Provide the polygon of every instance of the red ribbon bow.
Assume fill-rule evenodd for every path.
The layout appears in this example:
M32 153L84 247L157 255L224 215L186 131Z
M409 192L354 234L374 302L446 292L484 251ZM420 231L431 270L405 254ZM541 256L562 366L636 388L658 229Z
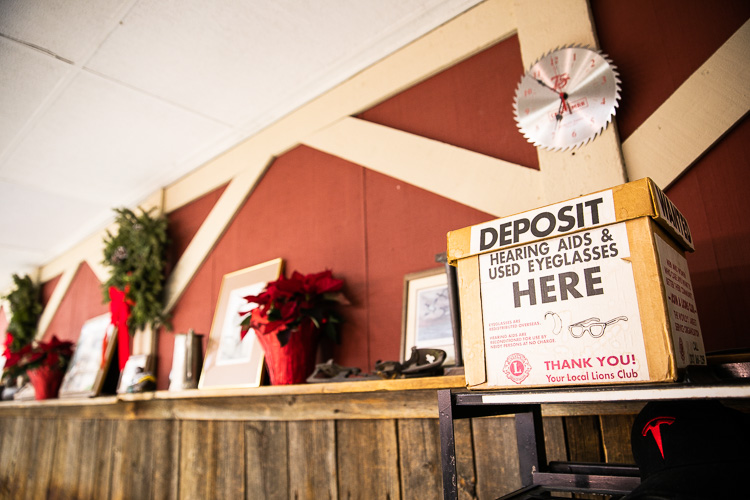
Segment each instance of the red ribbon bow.
M127 286L124 292L111 285L108 291L110 299L111 324L115 326L118 339L118 357L119 367L122 372L130 355L129 335L127 323L130 313L130 306L134 303L127 298ZM106 353L107 341L106 336L103 348Z

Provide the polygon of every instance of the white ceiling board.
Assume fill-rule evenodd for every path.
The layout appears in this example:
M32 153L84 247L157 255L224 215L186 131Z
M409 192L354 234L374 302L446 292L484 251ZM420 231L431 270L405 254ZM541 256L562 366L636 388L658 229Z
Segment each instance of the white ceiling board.
M39 121L37 125L18 146L0 170L0 177L24 184L33 184L41 190L114 206L144 198L158 187L166 184L185 174L185 166L180 165L181 158L189 154L204 140L214 138L225 132L226 127L154 98L82 71Z
M26 249L7 248L0 246L0 273L2 286L0 288L0 294L4 295L12 284L12 276L14 273L20 275L29 274L33 279L36 275L36 270L39 261L44 258L43 254L35 252L31 252Z
M140 0L87 64L89 69L235 126L251 123L262 126L285 114L478 2L474 0L446 2L438 0L360 1L331 0L316 2L302 2L298 0L279 0L272 2L206 2L202 0Z
M36 50L7 39L0 38L0 99L0 157L13 142L46 98L68 73L74 70L70 65L48 56Z
M135 0L98 0L94 1L76 0L1 0L0 5L0 34L42 49L51 54L79 64L86 59L130 7Z
M11 248L28 250L40 256L52 257L48 254L52 247L58 246L59 242L68 240L71 234L78 232L81 220L88 221L90 213L109 209L106 204L93 204L63 196L47 194L42 195L34 188L0 181L0 242L0 248ZM31 203L35 209L29 213L26 209ZM29 232L28 227L35 228Z

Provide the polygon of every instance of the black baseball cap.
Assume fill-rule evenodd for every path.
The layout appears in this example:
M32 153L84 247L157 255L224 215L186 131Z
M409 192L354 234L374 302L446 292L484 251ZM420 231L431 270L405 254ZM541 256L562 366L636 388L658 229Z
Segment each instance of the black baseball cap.
M750 417L742 412L729 408L716 400L682 400L678 401L659 401L647 403L634 422L631 434L631 443L634 458L641 472L642 484L624 499L632 500L707 500L748 498L747 487L742 484L750 465Z

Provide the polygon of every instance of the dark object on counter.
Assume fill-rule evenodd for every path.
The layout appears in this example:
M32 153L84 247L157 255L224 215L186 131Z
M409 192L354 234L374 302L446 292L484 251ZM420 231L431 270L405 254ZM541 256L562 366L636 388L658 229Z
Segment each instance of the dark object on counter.
M329 359L327 362L316 365L315 371L306 379L308 383L340 382L347 381L351 377L355 377L360 374L361 370L355 367L344 367L337 364L333 363L333 359Z
M436 262L443 263L446 271L448 283L448 295L450 307L450 314L454 341L455 359L455 367L462 367L463 363L461 339L461 324L459 298L460 294L458 285L457 268L449 264L447 260L447 252L436 254L435 258Z
M0 395L1 400L6 401L13 400L14 395L18 390L19 388L15 386L3 386L0 390L1 397Z
M443 364L446 358L446 352L440 349L419 349L412 346L411 357L403 363L396 361L378 361L375 366L375 375L369 374L361 374L361 369L354 367L345 367L335 364L331 358L325 363L316 365L315 371L305 380L309 383L319 383L374 380L401 378L423 377L443 374Z
M156 388L156 379L152 373L144 371L142 367L138 367L134 376L132 384L128 386L126 392L129 393L138 393L154 391Z
M631 434L632 452L641 472L642 484L622 500L706 500L744 497L743 472L750 468L750 457L747 453L747 448L750 443L750 416L725 406L716 400L681 400L677 401L658 401L647 403L634 422Z
M412 347L410 358L403 363L395 361L376 362L375 369L377 375L385 379L419 377L438 375L443 375L443 364L446 358L446 351L439 349L432 349Z

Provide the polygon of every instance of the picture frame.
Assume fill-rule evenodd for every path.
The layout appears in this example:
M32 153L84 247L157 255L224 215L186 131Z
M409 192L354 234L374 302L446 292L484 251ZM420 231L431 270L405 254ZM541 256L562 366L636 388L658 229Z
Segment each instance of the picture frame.
M279 258L224 275L206 348L203 367L198 385L198 389L257 387L261 384L264 359L263 350L253 331L248 332L244 339L240 340L240 323L242 319L241 313L249 313L253 307L244 300L244 296L260 294L268 282L278 279L283 271L283 260Z
M446 352L446 358L445 365L455 364L456 353L453 326L451 316L451 301L448 288L449 283L445 268L442 267L408 274L404 277L404 298L402 316L401 362L405 361L410 357L412 347L441 349Z
M63 379L59 392L59 398L74 397L94 397L99 395L110 367L117 343L115 334L117 330L111 322L110 312L87 320L84 324L72 357Z
M153 356L146 354L138 354L136 355L130 355L120 375L117 388L117 394L124 394L128 392L128 388L136 382L140 376L139 368L144 372L151 372L153 369Z

